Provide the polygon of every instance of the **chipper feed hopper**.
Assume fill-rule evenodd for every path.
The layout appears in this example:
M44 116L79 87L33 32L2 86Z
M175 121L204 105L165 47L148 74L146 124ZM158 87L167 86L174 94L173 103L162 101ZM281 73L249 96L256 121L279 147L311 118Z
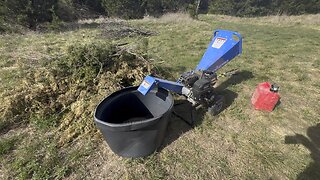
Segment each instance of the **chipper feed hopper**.
M151 89L159 87L185 96L190 103L197 108L202 107L206 107L211 114L215 115L220 112L223 108L225 100L224 96L215 93L214 85L217 81L217 77L216 71L238 55L242 53L242 38L240 34L236 32L225 30L215 30L213 36L213 38L209 45L200 62L194 70L187 72L183 73L180 77L176 82L165 80L158 78L150 76L146 76L141 84L137 90L145 96Z
M113 93L100 102L95 111L94 119L97 126L100 130L112 151L121 156L128 157L143 157L152 154L161 144L164 138L172 110L174 102L173 96L169 93L169 91L184 95L193 106L208 108L209 112L214 115L218 113L223 109L224 97L220 95L215 91L214 86L219 76L216 71L243 51L242 50L242 37L236 32L224 30L216 30L208 48L197 67L193 70L182 74L176 82L165 80L147 75L139 87L128 87Z

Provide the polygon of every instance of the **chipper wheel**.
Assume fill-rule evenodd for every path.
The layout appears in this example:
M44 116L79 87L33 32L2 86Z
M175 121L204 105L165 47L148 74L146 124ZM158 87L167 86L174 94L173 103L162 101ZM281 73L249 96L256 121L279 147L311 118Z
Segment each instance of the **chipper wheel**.
M212 106L208 107L208 112L212 115L214 116L218 114L224 109L226 100L225 101L225 97L223 95L219 95L215 97L213 102L215 103Z

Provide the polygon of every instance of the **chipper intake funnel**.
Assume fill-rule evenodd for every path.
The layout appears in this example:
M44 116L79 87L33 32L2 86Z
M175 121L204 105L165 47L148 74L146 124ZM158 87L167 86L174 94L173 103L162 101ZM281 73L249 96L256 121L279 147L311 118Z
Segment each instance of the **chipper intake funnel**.
M94 119L97 126L103 135L109 146L116 154L126 157L144 157L154 152L161 144L165 134L168 122L168 117L170 114L174 101L172 95L168 91L161 88L152 90L145 96L138 92L136 87L129 87L116 92L103 100L96 108Z
M221 68L224 65L234 58L237 55L242 53L242 38L240 34L236 32L227 30L216 30L213 34L214 36L202 58L195 70L200 71L206 70L207 71L214 72Z

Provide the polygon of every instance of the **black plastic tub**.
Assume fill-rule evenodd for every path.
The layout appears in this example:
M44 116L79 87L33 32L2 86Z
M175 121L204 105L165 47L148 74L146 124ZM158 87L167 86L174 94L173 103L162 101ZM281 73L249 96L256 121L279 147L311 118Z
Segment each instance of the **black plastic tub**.
M161 144L165 135L169 118L174 102L172 95L166 90L160 88L151 91L145 96L138 92L136 87L129 87L116 92L106 98L97 106L94 117L95 123L103 135L106 141L113 152L121 156L128 157L143 157L152 154Z

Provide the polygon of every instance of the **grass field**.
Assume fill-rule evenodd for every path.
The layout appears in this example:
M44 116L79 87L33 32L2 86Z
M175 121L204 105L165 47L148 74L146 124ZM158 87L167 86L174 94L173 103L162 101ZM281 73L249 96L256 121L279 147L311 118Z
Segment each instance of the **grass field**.
M88 119L84 125L77 119L71 119L66 126L74 127L72 135L61 146L61 138L69 135L61 131L60 120L44 119L35 119L12 122L2 117L0 121L0 179L84 179L260 179L320 179L320 173L320 50L320 28L319 15L311 15L288 17L237 18L225 16L201 15L198 20L194 20L183 14L169 14L159 19L148 18L123 22L131 26L154 32L153 36L126 36L115 39L103 35L106 27L103 19L83 21L80 25L58 32L50 32L0 35L0 77L1 81L0 90L3 107L0 106L0 113L4 112L6 95L14 94L18 87L23 85L23 79L30 69L44 68L43 62L64 52L65 47L82 42L93 43L100 41L131 44L135 46L144 45L144 52L154 65L165 71L164 78L177 78L179 74L196 66L212 37L213 29L228 29L239 32L243 37L243 54L222 68L221 73L235 68L239 69L239 74L229 78L221 78L217 87L227 98L227 108L214 118L202 110L196 113L197 124L193 129L173 115L165 139L160 151L146 158L136 159L125 159L113 154L97 130L86 131L85 128L94 128L93 119L90 115L77 114L79 118ZM267 81L276 83L280 86L281 104L271 113L254 111L250 103L250 98L258 83ZM183 116L188 116L189 111L182 107L175 110ZM108 94L100 94L91 98L98 101ZM94 105L84 106L93 112ZM78 135L85 132L82 136Z

